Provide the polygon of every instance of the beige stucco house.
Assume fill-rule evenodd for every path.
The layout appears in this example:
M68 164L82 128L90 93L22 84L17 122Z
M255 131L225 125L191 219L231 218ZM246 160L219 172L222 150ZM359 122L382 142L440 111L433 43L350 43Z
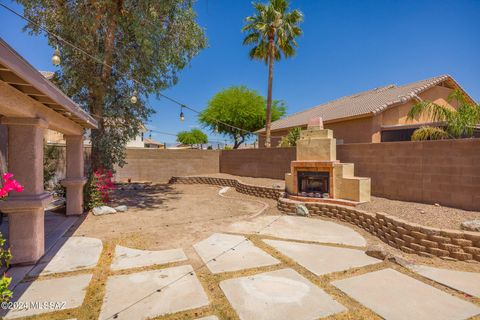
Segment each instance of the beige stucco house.
M13 173L16 180L24 186L24 192L10 194L5 201L0 201L0 210L8 215L8 240L13 257L12 264L24 264L36 262L44 253L44 208L51 200L51 195L44 190L43 171L43 147L45 132L49 129L62 133L66 143L66 178L61 182L66 188L67 198L66 215L79 215L83 213L83 187L85 183L83 149L83 135L86 128L97 128L97 122L63 93L0 38L0 171Z
M455 80L450 75L443 75L400 86L392 85L377 88L345 97L316 106L312 108L283 118L272 123L272 146L277 146L282 136L286 135L291 128L299 127L305 129L309 120L316 117L322 117L326 129L331 129L338 143L371 143L409 140L413 131L423 125L441 125L430 122L432 121L425 117L413 120L407 120L407 114L414 104L422 100L429 100L442 105L447 105L453 108L457 107L454 103L450 104L448 100L449 94L455 89L463 90ZM258 131L260 147L264 147L265 129ZM473 102L472 98L465 92L467 98Z

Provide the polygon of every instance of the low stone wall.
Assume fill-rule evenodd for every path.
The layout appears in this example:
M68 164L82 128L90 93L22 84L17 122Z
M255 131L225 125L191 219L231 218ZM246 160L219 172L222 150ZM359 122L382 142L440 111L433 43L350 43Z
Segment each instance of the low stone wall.
M233 187L237 191L241 193L254 196L263 198L278 199L282 195L282 191L273 188L251 185L242 182L235 179L219 178L196 176L191 177L172 177L168 183L193 184L204 184Z
M428 227L423 226L405 221L385 213L371 213L348 206L300 202L285 198L278 198L278 207L279 210L288 214L296 214L295 207L299 204L305 205L308 209L311 215L323 216L337 219L357 226L376 236L389 245L399 249L407 253L412 253L427 257L431 257L435 256L458 260L473 260L480 261L480 233L456 230L446 230Z

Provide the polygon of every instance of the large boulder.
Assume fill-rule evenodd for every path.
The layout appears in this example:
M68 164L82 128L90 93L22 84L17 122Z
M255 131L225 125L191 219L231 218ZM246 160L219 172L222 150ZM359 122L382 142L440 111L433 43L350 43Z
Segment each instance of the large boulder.
M97 207L94 207L92 211L93 215L97 216L111 214L117 213L117 212L114 208L107 206L101 206Z
M369 246L368 246L366 251L365 253L370 256L378 259L383 260L388 256L388 253L383 246L379 245L371 245Z
M128 209L129 208L125 205L118 205L120 206L114 207L114 211L115 210L118 212L126 212Z
M474 231L480 232L480 220L469 220L471 221L466 221L461 224L461 227L463 230Z

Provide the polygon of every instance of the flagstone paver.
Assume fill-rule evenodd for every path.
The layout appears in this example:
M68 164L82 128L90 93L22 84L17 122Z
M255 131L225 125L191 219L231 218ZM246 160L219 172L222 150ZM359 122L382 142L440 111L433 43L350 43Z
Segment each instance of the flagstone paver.
M220 282L220 286L229 301L239 316L243 320L289 320L293 319L300 320L307 320L316 319L337 313L347 311L342 305L333 299L321 289L310 282L292 269L282 269L274 271L263 273L252 276L231 279Z
M254 245L251 241L246 240L245 236L216 233L208 238L195 244L194 248L201 258L207 265L208 269L213 273L218 273L234 271L271 265L280 263L281 262ZM209 261L214 258L216 261Z
M468 272L436 268L423 265L412 265L408 268L415 272L416 272L425 277L435 281L449 287L468 294L472 296L480 297L480 273Z
M362 251L354 249L334 247L322 245L300 243L287 241L269 240L263 240L264 242L273 247L282 253L295 261L310 271L317 275L322 275L334 272L346 270L352 268L361 267L382 262L381 260L368 256Z
M85 237L71 237L60 239L30 272L29 275L33 276L74 271L78 270L94 268L96 266L103 248L102 243L100 239Z
M117 245L115 249L115 255L111 267L112 270L121 270L125 269L149 266L159 264L163 264L188 260L182 249L176 249L155 251L141 250L129 248Z
M229 227L228 231L238 233L256 233L260 230L260 234L273 236L279 238L306 241L341 244L355 246L366 246L366 241L361 235L350 228L333 222L323 220L304 217L290 216L262 216L251 220L234 223Z
M13 300L17 302L21 305L29 306L29 308L17 309L10 310L3 319L11 319L21 317L31 316L60 310L76 308L82 305L86 292L86 290L92 277L92 274L81 274L83 275L43 280L38 280L31 282L18 284L14 291ZM30 304L36 302L41 303L38 307ZM45 306L44 303L53 303Z
M167 314L201 307L209 304L208 298L194 272L192 266L188 265L183 266L142 272L123 275L112 276L108 278L104 300L99 319L106 319L113 316L118 313L117 319L126 319L130 320L151 318ZM157 292L158 288L162 291Z
M389 320L409 320L413 319L420 320L455 320L466 319L480 313L480 308L471 303L467 302L399 272L392 269L384 269L379 271L373 272L342 280L332 282L332 284L382 317Z

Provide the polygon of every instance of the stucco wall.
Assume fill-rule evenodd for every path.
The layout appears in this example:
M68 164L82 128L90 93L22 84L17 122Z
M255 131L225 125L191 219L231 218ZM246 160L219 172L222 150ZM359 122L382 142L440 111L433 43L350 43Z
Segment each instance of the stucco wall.
M125 181L130 178L133 181L148 181L166 183L173 176L178 176L202 174L215 173L219 172L219 150L180 150L146 149L127 149L127 164L122 168L117 168L116 181Z
M220 172L225 173L242 176L271 178L274 179L284 179L285 173L290 171L290 162L296 159L296 152L295 148L264 148L260 149L248 149L221 151L220 156Z

